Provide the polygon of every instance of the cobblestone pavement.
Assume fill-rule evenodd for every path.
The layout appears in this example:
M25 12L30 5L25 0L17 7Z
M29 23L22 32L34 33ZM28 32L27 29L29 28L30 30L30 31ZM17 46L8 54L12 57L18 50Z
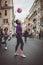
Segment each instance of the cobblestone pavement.
M43 65L42 62L43 64L43 40L31 39L28 38L27 41L27 43L24 43L24 53L26 56L26 58L21 58L23 57L17 56L15 58L14 53L16 42L16 38L15 37L13 38L9 41L8 42L8 49L6 51L4 48L4 44L2 44L2 47L0 49L0 65Z

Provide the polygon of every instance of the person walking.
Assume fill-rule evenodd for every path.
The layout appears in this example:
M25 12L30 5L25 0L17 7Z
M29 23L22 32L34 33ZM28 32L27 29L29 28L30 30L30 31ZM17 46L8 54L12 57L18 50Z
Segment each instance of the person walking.
M5 44L5 49L7 49L7 41L9 34L8 33L8 29L9 28L5 27L4 32L4 38L5 42L4 40Z
M0 25L0 46L1 48L2 40L3 34L3 30Z
M25 44L27 42L28 32L26 29L24 32L24 38Z
M25 57L26 57L23 53L23 47L24 45L22 37L22 29L21 22L18 20L16 20L16 25L17 23L16 29L16 33L17 43L15 48L15 52L14 55L18 55L18 49L17 51L19 44L21 44L20 49L20 56Z

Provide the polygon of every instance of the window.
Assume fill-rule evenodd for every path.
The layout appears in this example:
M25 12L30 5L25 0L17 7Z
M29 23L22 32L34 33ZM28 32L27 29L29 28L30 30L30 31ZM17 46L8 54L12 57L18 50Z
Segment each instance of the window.
M5 5L7 2L8 1L5 1Z
M38 20L34 19L33 18L33 22L36 22Z
M37 15L37 11L35 9L34 14Z
M5 16L7 16L7 10L5 10Z
M4 24L8 24L8 19L4 19L3 22Z
M5 6L7 6L7 1L5 1Z
M28 27L30 24L31 23L28 23Z
M37 3L38 1L39 0L34 1Z

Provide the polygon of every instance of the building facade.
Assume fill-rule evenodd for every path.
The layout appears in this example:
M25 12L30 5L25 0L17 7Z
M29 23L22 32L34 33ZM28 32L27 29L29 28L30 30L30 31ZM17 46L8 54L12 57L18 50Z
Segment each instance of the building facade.
M29 27L28 24L30 24L29 17L28 17L30 15L27 15L27 16L24 20L25 28L26 29L30 28Z
M39 31L43 29L43 0L35 0L30 10L29 9L29 13L28 17L31 24L31 29L35 30L35 33L39 33L38 34L41 32Z
M9 30L12 30L12 21L14 18L14 9L13 4L13 0L0 0L0 24L4 30L5 27L8 27Z

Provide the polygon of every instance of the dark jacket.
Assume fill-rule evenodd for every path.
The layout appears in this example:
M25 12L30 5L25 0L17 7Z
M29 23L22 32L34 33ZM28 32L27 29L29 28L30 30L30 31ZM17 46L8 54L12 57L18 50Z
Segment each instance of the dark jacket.
M0 26L0 41L2 39L3 35L3 30Z
M28 37L28 31L26 29L24 32L24 36L27 37Z

